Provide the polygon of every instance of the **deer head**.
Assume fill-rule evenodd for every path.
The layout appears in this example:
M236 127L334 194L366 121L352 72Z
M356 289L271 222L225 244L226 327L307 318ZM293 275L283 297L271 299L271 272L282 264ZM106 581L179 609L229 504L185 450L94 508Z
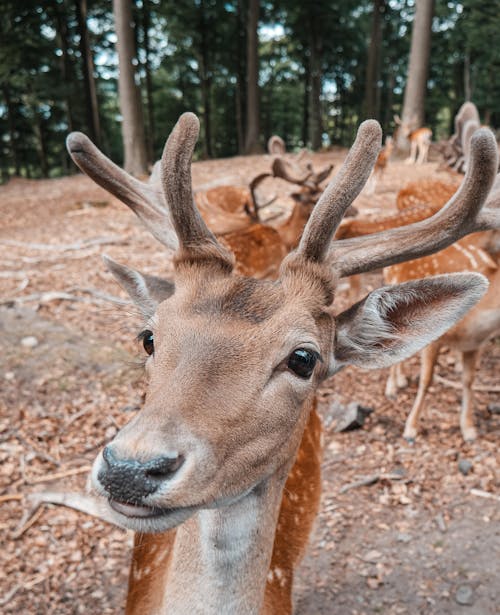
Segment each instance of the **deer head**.
M380 148L381 130L375 121L364 121L344 165L320 198L304 231L298 249L284 259L277 281L258 280L234 275L232 255L213 236L194 207L190 172L191 160L199 129L197 117L184 113L166 143L161 162L161 176L156 184L142 184L111 163L79 132L68 137L68 150L79 167L127 204L164 245L175 250L173 280L160 280L106 259L107 266L141 309L145 319L140 337L147 357L148 390L144 407L97 456L92 474L93 488L107 499L118 523L139 531L162 531L177 525L201 509L227 507L248 497L265 497L282 487L297 450L317 386L348 363L369 368L391 365L411 355L452 326L484 293L488 284L480 274L461 274L433 278L375 290L345 312L335 315L333 303L338 278L429 253L476 229L498 225L498 215L480 210L495 177L497 149L491 134L480 130L471 141L471 164L461 190L442 211L426 221L385 233L330 243L346 209L364 187Z

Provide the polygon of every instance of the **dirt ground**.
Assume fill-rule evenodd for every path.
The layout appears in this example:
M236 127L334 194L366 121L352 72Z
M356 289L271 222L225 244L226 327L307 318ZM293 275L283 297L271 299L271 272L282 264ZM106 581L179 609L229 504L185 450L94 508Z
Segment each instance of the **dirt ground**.
M84 490L89 466L97 452L140 407L144 384L135 337L139 321L130 305L111 303L108 296L126 298L101 264L102 253L149 273L163 274L170 269L170 255L148 235L128 209L81 175L62 179L35 181L16 179L0 187L0 527L0 612L7 614L109 614L122 612L132 534L65 507L43 506L31 516L25 496L35 491ZM415 393L419 361L416 357L407 362L412 384L393 401L383 397L387 370L365 371L347 368L325 384L318 394L326 432L323 471L323 502L310 547L297 575L295 589L296 615L353 614L449 614L492 615L500 612L500 394L494 391L476 391L477 443L464 444L457 425L461 391L437 382L430 388L418 443L410 447L400 436ZM363 213L393 212L396 192L409 181L430 176L457 181L431 163L416 168L394 161L374 195L361 194L356 204ZM269 167L269 157L261 156L194 163L194 187L246 182ZM333 409L352 400L374 409L361 430L334 434ZM482 388L499 390L500 339L489 342L482 356L477 381ZM269 215L290 207L289 186L276 179L261 188L267 195L278 194ZM459 382L454 356L444 351L439 360L438 375ZM331 161L338 167L346 151L336 150L310 157L317 169ZM366 277L367 288L381 284L380 272ZM338 298L339 309L347 303L344 283ZM470 470L465 476L458 467L469 460Z

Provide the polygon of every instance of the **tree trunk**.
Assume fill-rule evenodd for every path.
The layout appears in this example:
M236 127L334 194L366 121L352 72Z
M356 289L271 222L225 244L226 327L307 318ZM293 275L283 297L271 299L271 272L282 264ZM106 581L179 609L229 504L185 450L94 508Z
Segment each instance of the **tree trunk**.
M34 103L32 107L34 119L34 130L38 143L38 153L42 175L46 179L49 175L49 171L47 153L47 147L44 128L42 119L38 111L36 103Z
M431 31L434 0L417 0L416 5L416 10L413 25L407 84L405 88L402 116L402 121L413 129L420 127L424 124L425 110L425 100L431 41ZM398 146L404 138L398 139Z
M465 101L472 101L471 75L470 58L470 54L469 50L467 50L464 57L464 85Z
M113 0L113 10L115 18L119 64L119 99L122 118L122 134L124 149L124 167L127 172L136 175L141 175L147 173L147 154L144 131L144 126L140 93L136 83L136 73L134 63L134 33L132 25L132 13L131 0Z
M322 134L323 130L322 123L321 103L322 85L322 71L321 67L322 49L322 40L320 35L315 32L314 23L312 21L310 29L310 82L309 121L309 138L312 149L315 150L320 149L322 142Z
M210 73L209 50L207 35L210 28L207 22L205 11L205 4L204 0L200 0L199 9L199 33L201 38L200 57L199 67L200 73L201 88L203 111L203 157L208 158L212 157L211 136L211 78Z
M69 84L72 83L70 62L68 52L68 31L67 22L64 15L61 10L65 13L67 8L63 1L61 8L58 3L54 3L56 27L56 38L61 49L60 66L60 70L62 82L67 85L64 96L67 118L68 132L74 131L73 108Z
M144 47L145 57L143 65L145 73L147 110L148 125L147 136L147 147L149 162L153 163L155 159L154 147L155 133L154 108L150 56L151 51L150 46L149 31L151 23L150 4L150 0L143 0L142 17L142 22L144 41Z
M304 78L303 109L302 122L301 138L304 147L307 147L308 142L309 120L309 112L310 90L310 65L309 58L305 57L304 67L305 71Z
M80 38L79 45L82 63L82 68L84 80L88 129L92 140L99 146L101 139L97 96L95 83L93 57L90 49L87 24L87 0L76 0L76 10L78 26L78 30Z
M4 98L7 111L7 119L11 154L15 175L20 177L20 165L17 144L17 137L15 125L14 109L10 95L10 91L6 82L4 82L3 87Z
M242 94L244 90L245 78L245 59L242 51L245 47L245 34L244 11L243 0L238 0L237 5L237 35L238 39L237 52L237 79L235 93L236 117L237 143L239 155L244 153L245 138L244 125L244 111L243 98Z
M381 35L382 31L381 24L383 15L385 8L385 0L373 0L372 25L370 43L368 53L365 85L364 114L365 118L373 118L378 119L377 108L377 103L379 100L379 88L381 49Z
M246 112L245 154L260 153L262 149L259 139L260 135L259 116L259 98L258 81L259 71L258 48L258 35L257 31L258 25L260 5L260 0L249 0L248 8L247 31L247 92L246 101L247 105Z

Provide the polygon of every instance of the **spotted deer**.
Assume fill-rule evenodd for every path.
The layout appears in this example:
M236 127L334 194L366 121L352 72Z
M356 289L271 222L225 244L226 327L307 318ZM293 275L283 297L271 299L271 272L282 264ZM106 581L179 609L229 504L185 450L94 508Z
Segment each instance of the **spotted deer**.
M408 140L410 144L410 156L404 161L410 164L422 164L427 162L428 154L432 138L432 130L426 127L412 129L410 123L403 122L398 115L394 115L394 120L397 126L398 130L400 130L404 138Z
M398 284L415 279L442 274L470 271L483 274L489 281L488 291L477 304L467 313L463 319L443 335L423 349L420 354L421 363L417 394L412 408L406 422L403 437L412 444L415 440L418 432L419 420L424 407L425 396L431 383L438 354L442 347L446 346L460 353L462 369L462 403L460 415L460 428L464 441L473 441L478 437L474 421L473 387L479 355L484 344L492 337L500 333L500 238L498 232L487 231L466 237L436 254L394 265L384 269L384 282L388 284ZM400 363L391 367L386 387L386 396L395 397L398 389L406 387L408 383ZM500 208L500 175L487 201L487 207Z
M315 392L320 383L348 364L369 368L387 366L410 355L444 333L481 299L488 285L481 274L454 274L378 289L343 313L335 314L333 303L338 278L433 253L468 233L500 225L497 212L482 208L494 178L498 154L491 133L480 132L473 138L472 163L459 191L444 208L426 221L366 237L331 242L346 209L363 188L380 147L381 129L375 121L364 122L344 163L319 200L305 228L297 250L285 257L277 281L251 279L234 273L234 258L209 230L194 205L190 173L192 154L200 128L194 114L183 114L168 139L161 159L161 182L157 188L134 179L103 156L96 157L90 141L79 133L68 136L68 149L76 164L100 184L118 194L164 246L175 250L173 279L167 280L146 275L108 259L108 267L143 312L144 324L140 336L147 358L148 387L144 406L97 456L92 471L92 485L116 523L136 531L126 610L129 615L168 613L179 615L282 615L291 614L293 573L305 547L320 500L321 425L316 410Z

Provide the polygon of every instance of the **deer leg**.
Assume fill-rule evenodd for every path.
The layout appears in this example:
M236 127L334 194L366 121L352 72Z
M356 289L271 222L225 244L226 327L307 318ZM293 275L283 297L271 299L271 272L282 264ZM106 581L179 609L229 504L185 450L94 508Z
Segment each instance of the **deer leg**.
M406 422L403 436L408 442L413 443L416 437L419 417L422 410L425 396L429 386L432 380L433 372L440 346L438 342L433 342L421 351L421 365L419 383L417 394L411 411Z
M403 368L403 363L401 362L391 366L389 375L386 384L385 392L385 396L390 399L394 399L396 396L399 389L406 388L408 385L408 380L404 373Z
M421 163L426 163L428 160L428 154L430 146L430 143L426 143L422 146L422 150Z
M417 154L417 146L416 142L412 141L410 143L410 153L409 157L405 160L405 163L411 164L415 162L416 162Z
M419 164L423 164L425 162L426 150L426 146L422 144L422 145L419 146L418 151L418 159L415 161Z
M465 441L472 441L476 439L477 433L474 423L474 419L473 415L474 411L472 386L475 376L476 366L478 355L478 349L470 351L462 352L462 361L463 365L462 380L463 395L462 398L462 405L460 417L460 425L462 436Z

